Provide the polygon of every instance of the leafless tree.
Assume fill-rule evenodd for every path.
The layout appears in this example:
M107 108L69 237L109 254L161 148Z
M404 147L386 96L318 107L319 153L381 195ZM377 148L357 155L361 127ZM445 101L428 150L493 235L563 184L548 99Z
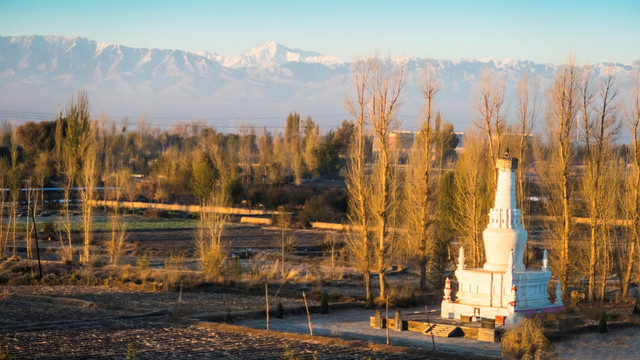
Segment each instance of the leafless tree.
M5 190L7 186L7 175L9 172L10 167L8 163L5 158L1 158L0 161L0 257L3 257L7 255L8 235L8 230L9 226L5 226L4 220L5 214L6 193Z
M286 279L287 272L286 271L286 254L292 251L294 244L294 240L293 236L286 236L287 230L291 224L291 213L283 213L278 216L278 225L281 229L281 235L277 242L277 246L280 247L281 258L280 259L280 272L283 283Z
M609 219L611 206L607 202L616 192L610 192L612 184L604 179L611 177L606 172L609 163L616 161L610 157L613 143L619 131L619 122L616 109L617 90L613 74L609 72L601 83L597 99L590 83L592 77L590 69L586 67L579 86L580 107L585 143L585 159L586 171L582 179L582 195L586 202L590 228L589 267L588 274L589 278L588 299L591 301L595 300L596 274L598 264L600 264L603 274L603 287L606 282L606 274L610 264L608 238L607 224Z
M38 191L35 195L33 199L32 212L33 218L36 219L40 208L40 206L44 205L44 189L45 181L50 174L50 154L44 152L39 154L35 162L35 165L33 173L31 177L31 181Z
M303 157L301 149L300 122L300 115L297 113L290 113L286 119L285 136L285 141L289 163L293 172L296 186L301 183L303 168Z
M631 224L629 228L630 235L629 248L625 263L624 272L622 279L622 295L628 297L631 280L634 267L637 263L637 254L640 243L640 71L636 69L632 82L632 86L628 103L625 108L625 121L632 136L632 141L631 168L627 175L625 203L626 217L631 220Z
M202 208L200 215L199 225L195 240L198 254L202 262L202 266L205 276L209 279L214 279L218 277L222 274L223 265L227 255L227 247L221 238L229 215L216 211L216 207L224 206L228 203L226 195L222 189L219 181L214 188L208 200Z
M319 126L312 120L311 116L306 116L304 124L304 137L302 141L303 154L303 158L307 171L314 176L317 172L317 167L316 158L314 152L317 148L319 144L321 139L320 130Z
M129 168L122 167L109 176L108 182L111 186L110 193L110 199L116 203L113 207L113 212L110 216L110 236L107 244L107 248L110 259L110 264L117 266L120 258L123 252L123 247L127 237L126 228L126 223L122 221L122 217L120 210L119 202L121 198L125 193L131 181L131 172Z
M71 261L73 253L71 226L71 213L70 202L71 191L75 184L80 173L85 148L87 144L87 135L90 131L89 108L88 94L83 91L78 91L77 99L72 98L65 109L64 120L61 113L56 122L56 141L60 143L58 150L58 170L64 175L63 196L63 205L61 211L61 233L59 237L62 245L62 254L63 260ZM66 241L66 246L62 240Z
M406 82L406 72L404 63L396 64L390 59L382 60L376 57L370 60L371 66L371 84L370 88L371 98L370 114L374 135L374 141L377 146L377 158L373 167L372 180L373 189L371 193L370 202L374 223L375 255L376 269L379 275L381 300L386 297L386 273L392 261L397 249L397 235L393 227L397 225L398 205L398 178L396 172L397 154L389 143L389 136L395 124L401 94Z
M273 138L271 134L265 128L261 133L258 139L258 152L259 154L257 175L261 183L268 182L272 182L275 171L271 166L273 155Z
M348 217L351 230L347 238L346 246L355 266L363 275L366 295L366 299L372 299L370 272L373 268L372 260L373 246L369 230L371 226L371 212L369 206L369 199L371 190L367 172L365 167L366 153L365 126L369 122L367 111L370 100L370 95L367 91L370 81L370 66L366 60L361 59L353 62L352 67L352 81L355 93L355 98L345 98L345 105L352 117L355 124L354 139L350 142L346 176L345 180L347 185L349 210Z
M433 227L435 206L431 195L434 189L434 178L432 174L432 146L433 138L432 113L433 99L441 87L437 77L437 67L428 63L422 73L421 91L426 103L424 115L419 123L419 130L415 136L414 143L409 159L409 167L404 188L405 223L408 231L408 252L417 258L420 270L420 289L426 289L426 270L434 239L434 231Z
M92 228L93 220L93 203L95 199L95 191L97 184L97 174L99 173L97 161L97 154L98 150L96 146L97 139L94 130L90 129L85 135L82 145L84 152L82 159L82 165L79 181L80 186L79 190L81 202L84 245L83 250L83 262L89 263L90 259L90 248L93 236Z
M551 233L553 237L553 255L557 260L552 262L552 266L561 283L563 298L567 298L567 281L570 270L571 241L574 230L572 218L574 214L573 189L570 178L574 171L574 163L575 151L572 139L576 124L575 117L579 109L578 96L578 89L579 83L577 71L571 59L554 77L553 83L548 95L547 105L546 124L548 147L548 153L537 162L542 165L537 168L542 180L542 184L547 196L547 211L554 219L551 224Z
M18 153L16 133L15 128L12 131L10 155L11 159L11 165L9 173L9 190L11 203L10 206L10 224L13 247L13 258L17 257L17 245L16 240L18 207L20 199L21 188L22 186L21 181L22 169L21 165L18 161Z
M456 163L454 201L455 207L454 218L451 224L453 228L465 249L470 266L475 267L481 266L485 262L482 233L488 222L487 216L491 202L493 170L492 161L487 151L488 146L486 141L481 140L480 134L470 132L465 135L464 145L465 150Z
M25 201L27 206L26 213L27 215L25 223L25 239L27 254L27 258L33 258L33 229L34 225L32 222L30 214L32 213L33 202L35 194L31 180L27 180L23 182L24 186Z
M529 149L531 145L532 131L537 119L537 112L539 104L539 82L537 78L531 79L528 74L524 74L518 84L517 89L517 102L516 117L518 121L518 125L519 141L517 151L517 156L519 160L519 165L517 171L517 195L518 207L521 211L524 219L529 213L528 203L526 200L528 194L525 176L530 159L530 155Z
M501 112L504 104L505 88L505 83L504 78L500 75L496 75L492 69L488 69L482 72L480 79L479 90L475 101L475 105L481 117L473 120L474 125L484 133L487 139L490 157L495 165L497 159L501 151L501 144L502 138L505 128L505 117Z
M240 139L238 157L239 166L242 168L242 177L243 183L247 184L251 181L253 173L253 165L256 161L255 137L256 136L253 130L243 124L239 130Z

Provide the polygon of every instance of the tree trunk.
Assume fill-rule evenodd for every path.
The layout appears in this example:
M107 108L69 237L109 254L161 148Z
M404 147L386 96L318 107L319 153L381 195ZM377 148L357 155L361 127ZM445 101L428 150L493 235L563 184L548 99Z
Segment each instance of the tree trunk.
M569 207L568 184L566 169L562 176L562 191L563 195L562 200L563 216L562 220L563 224L562 243L563 241L561 256L561 270L559 277L561 283L562 297L566 300L568 296L567 291L568 267L569 261L569 245L570 223Z
M590 232L590 248L589 271L588 276L589 280L588 289L588 301L595 301L595 291L596 283L595 285L596 271L596 240L595 229L596 226L595 221L595 217L591 215Z
M628 295L630 282L634 263L635 257L636 248L636 244L637 238L634 237L631 242L631 247L629 252L627 266L625 270L623 279L622 284L622 294L623 298L628 299Z
M371 296L371 282L370 271L366 270L363 274L364 283L365 287L365 291L366 295L365 300L366 302Z
M384 272L379 272L380 288L380 299L386 299L386 271L382 271Z

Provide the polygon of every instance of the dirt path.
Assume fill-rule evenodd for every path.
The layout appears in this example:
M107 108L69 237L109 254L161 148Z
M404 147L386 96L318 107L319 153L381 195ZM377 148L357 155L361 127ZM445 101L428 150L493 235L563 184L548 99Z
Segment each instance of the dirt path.
M333 311L325 315L311 314L312 326L314 335L337 336L343 339L351 339L369 341L378 344L386 344L385 330L370 328L369 319L374 314L372 310L358 309L344 309L346 310ZM451 356L459 355L495 358L501 358L501 343L486 343L464 338L444 338L436 337L436 351L451 354ZM406 331L401 332L389 331L391 345L403 346L431 350L432 346L431 337L426 336L418 333ZM283 319L271 319L269 329L304 334L310 333L306 315L287 317ZM266 329L265 319L240 321L236 324L244 326L261 329ZM403 313L409 314L414 311L424 311L423 307L403 310Z

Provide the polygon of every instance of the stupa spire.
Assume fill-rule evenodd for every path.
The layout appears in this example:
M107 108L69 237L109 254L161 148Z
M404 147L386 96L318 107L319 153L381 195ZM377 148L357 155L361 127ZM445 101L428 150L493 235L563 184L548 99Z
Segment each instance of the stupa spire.
M523 258L527 235L521 221L521 211L517 208L516 195L516 186L515 171L518 167L518 159L510 157L508 149L503 157L498 159L496 165L498 176L494 205L489 214L489 224L483 234L487 261L484 266L484 270L497 271L508 271L509 251L514 250L513 261L516 270L524 270Z

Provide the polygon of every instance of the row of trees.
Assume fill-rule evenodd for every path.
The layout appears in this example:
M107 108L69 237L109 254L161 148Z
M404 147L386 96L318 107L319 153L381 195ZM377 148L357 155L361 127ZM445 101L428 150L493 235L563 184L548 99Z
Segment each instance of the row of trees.
M517 87L512 115L506 111L505 84L501 75L489 70L483 73L473 98L477 113L472 119L474 127L465 135L463 152L452 171L443 171L439 121L434 121L433 104L440 87L436 68L428 64L421 74L421 89L426 108L418 123L419 128L405 168L398 165L398 153L389 140L407 76L404 64L376 58L353 62L353 94L346 102L355 126L347 165L346 178L349 197L349 221L352 227L349 245L354 262L363 273L367 297L372 297L370 271L378 272L380 282L379 297L384 298L387 294L385 276L391 264L398 264L408 257L414 258L421 275L420 286L426 288L429 269L435 284L440 283L450 247L465 246L471 266L481 267L485 260L482 235L494 194L497 177L495 162L504 151L521 159L516 178L518 205L523 213L526 226L530 227L531 202L526 199L533 193L544 202L543 213L550 216L543 223L545 240L551 248L553 274L561 281L564 298L569 284L580 284L587 278L586 290L590 300L605 299L613 278L618 279L622 296L628 296L630 283L637 279L638 237L640 233L640 152L639 148L640 102L637 76L628 98L619 99L617 79L608 71L597 78L589 67L576 67L572 61L559 72L548 89L541 90L538 79L523 75ZM367 134L372 134L378 157L372 166L367 166L365 152ZM619 143L622 128L632 135L631 145ZM544 134L532 135L534 124L541 121Z
M15 242L18 204L22 198L34 216L44 203L42 188L51 183L63 189L59 234L69 259L71 255L71 201L77 196L81 201L83 240L82 261L90 261L92 200L98 197L120 200L141 197L154 201L191 202L214 206L245 202L275 207L289 203L294 210L329 202L299 191L303 178L345 178L348 196L349 252L364 276L367 298L372 297L370 272L379 273L381 298L386 296L386 272L393 265L415 262L421 276L420 286L426 288L429 278L438 286L451 248L464 244L471 266L481 266L485 259L481 235L495 190L495 161L507 149L521 160L517 176L518 203L527 226L532 209L526 198L534 192L544 200L544 213L551 217L544 222L552 252L552 270L562 283L565 297L568 284L587 279L589 299L604 299L609 278L615 275L625 296L637 274L638 240L640 233L640 152L639 148L640 104L637 78L629 99L620 99L614 74L597 77L587 68L568 64L556 75L549 89L541 90L536 78L522 77L515 95L515 111L507 112L504 79L492 70L483 73L473 100L478 112L472 119L474 128L465 134L464 151L450 171L445 166L457 142L451 125L443 122L433 105L441 85L436 67L428 66L421 72L420 88L426 106L405 164L401 162L399 142L390 141L408 74L404 65L377 57L353 63L354 94L346 103L352 119L324 135L309 116L302 121L297 113L289 114L282 132L276 133L244 127L236 134L220 133L197 122L176 126L173 131L152 130L143 117L132 130L125 118L121 124L110 123L105 117L90 121L87 95L80 91L54 122L28 123L3 133L0 146L0 187L10 189L0 195L0 250L5 256L9 241ZM204 222L196 243L205 266L218 267L224 259L216 255L222 247L220 234L225 218L203 213ZM121 208L111 210L110 261L117 263L126 234ZM633 138L630 146L616 143L622 128L628 129ZM288 200L275 200L286 193L276 191L286 183L291 184ZM535 123L543 120L545 134L531 135ZM146 174L146 181L132 182L133 173ZM26 236L29 249L32 223L28 222Z
M339 221L346 210L346 201L340 189L319 193L315 188L299 186L304 178L341 178L354 128L352 123L344 121L340 127L321 135L319 126L308 116L303 121L298 113L290 113L281 132L273 133L244 126L236 133L221 133L198 122L177 125L170 131L153 130L144 118L139 119L135 127L130 129L128 118L119 123L109 122L105 115L91 120L87 93L80 91L53 121L31 122L16 127L4 126L0 141L0 187L9 190L0 192L0 254L5 257L10 240L14 242L13 256L16 250L17 217L26 205L28 217L26 227L27 255L31 258L33 222L45 203L60 213L56 223L57 235L61 242L63 260L72 260L74 250L72 242L73 216L77 204L80 210L83 245L81 260L88 263L92 241L93 201L98 198L116 200L144 199L154 201L193 203L209 206L248 204L302 211L299 218L304 221L315 220ZM116 206L110 214L111 233L107 244L111 263L118 263L126 235L121 208ZM199 251L204 255L206 242L209 250L219 246L203 240L219 230L210 229L199 234ZM361 139L367 148L365 155L367 163L371 162L371 136ZM47 199L43 190L47 187L59 188L52 198ZM143 180L134 180L134 174L143 174ZM204 217L216 218L214 214L203 214Z
M639 216L638 179L640 168L638 153L638 136L640 116L639 80L636 73L629 99L619 99L618 90L619 86L613 73L608 73L596 81L589 67L577 67L571 62L557 75L549 92L546 118L547 140L545 151L540 151L537 157L546 164L538 169L549 195L548 212L555 219L550 223L552 232L558 235L558 241L554 242L558 278L562 281L564 297L571 276L588 279L587 291L589 300L604 299L607 291L608 280L612 275L618 279L623 296L627 296L630 284L637 275L637 257ZM620 148L615 145L622 131L626 131L632 137L630 146ZM579 224L575 221L576 216L584 216L587 220ZM579 144L573 139L577 131L581 137ZM586 264L579 259L588 259Z

